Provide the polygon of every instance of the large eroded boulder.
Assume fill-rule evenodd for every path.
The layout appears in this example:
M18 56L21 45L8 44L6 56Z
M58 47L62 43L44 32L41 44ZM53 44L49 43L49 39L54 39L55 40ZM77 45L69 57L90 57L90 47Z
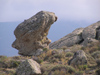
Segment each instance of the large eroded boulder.
M54 13L45 11L41 11L37 13L37 14L26 20L17 26L14 32L15 36L16 36L16 40L13 42L12 47L13 47L19 50L19 54L24 55L35 55L38 49L39 50L45 48L46 48L50 47L48 46L51 41L52 40L50 40L47 38L48 32L50 28L50 27L57 19L57 18Z
M27 59L27 60L22 62L17 69L16 72L17 75L36 75L41 74L40 65L35 61L31 59Z
M54 42L55 43L50 44L50 47L51 49L56 48L61 48L63 46L69 46L67 47L72 46L75 44L79 44L82 40L83 42L82 33L82 32L84 28L79 28L75 30L71 33L67 35L59 40Z

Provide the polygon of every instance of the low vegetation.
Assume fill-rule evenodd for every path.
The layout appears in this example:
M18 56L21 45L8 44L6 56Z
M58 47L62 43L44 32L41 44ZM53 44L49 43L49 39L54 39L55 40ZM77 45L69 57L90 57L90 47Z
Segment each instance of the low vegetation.
M72 47L65 47L58 49L54 49L50 50L46 49L43 49L44 52L40 55L36 57L37 56L31 56L33 57L27 56L18 56L10 57L4 56L0 56L0 75L15 75L16 68L18 67L20 63L26 59L30 59L31 58L38 62L41 66L42 75L90 75L88 74L95 75L100 75L100 67L99 69L100 65L100 44L99 42L97 43L92 43L85 47L78 45L76 45ZM76 52L78 50L83 50L85 52L89 62L87 63L89 64L83 65L74 66L74 67L70 65L68 65L68 61L73 57L75 51Z

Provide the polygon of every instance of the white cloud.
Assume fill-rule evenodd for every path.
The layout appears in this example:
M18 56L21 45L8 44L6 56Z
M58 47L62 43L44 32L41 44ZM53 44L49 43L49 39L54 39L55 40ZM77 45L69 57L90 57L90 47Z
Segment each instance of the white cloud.
M0 16L0 21L18 21L26 19L32 16L38 12L39 11L43 10L55 12L59 19L72 20L79 20L77 21L82 20L92 21L96 21L100 20L100 0L0 0L0 11L1 9Z

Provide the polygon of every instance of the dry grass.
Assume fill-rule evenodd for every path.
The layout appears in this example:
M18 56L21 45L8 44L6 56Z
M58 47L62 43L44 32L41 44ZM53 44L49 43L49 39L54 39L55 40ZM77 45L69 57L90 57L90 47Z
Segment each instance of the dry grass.
M12 57L0 56L0 75L14 75L16 70L16 69L20 63L21 62L26 59L30 59L31 58L35 60L41 65L42 75L81 75L86 74L84 73L88 70L90 70L89 73L92 70L96 70L99 68L96 66L100 66L100 44L99 42L97 43L92 43L90 44L86 47L84 47L80 45L75 45L71 47L63 47L62 49L58 49L50 50L44 49L44 52L40 55L36 57L37 56L28 57L30 56L16 56ZM88 64L86 65L79 65L79 66L74 68L74 67L68 65L68 61L72 58L74 54L77 50L84 50L84 52L85 52L88 59ZM67 52L64 51L67 50L71 50Z
M23 60L30 58L30 57L17 56L11 57L4 56L0 56L0 75L15 75L16 69Z

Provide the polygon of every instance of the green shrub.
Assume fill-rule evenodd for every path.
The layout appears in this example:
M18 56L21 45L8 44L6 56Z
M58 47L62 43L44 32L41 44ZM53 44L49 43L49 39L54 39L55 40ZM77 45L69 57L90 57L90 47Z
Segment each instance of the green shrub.
M16 70L9 70L11 71L7 71L7 75L16 75Z
M0 75L6 75L6 73L2 72L0 72Z
M47 51L49 49L47 48L43 48L43 51Z
M21 58L21 56L15 56L11 58L13 58L13 60L20 60Z
M76 75L83 75L84 71L79 71L74 74Z
M98 46L98 50L100 51L100 46Z
M17 75L15 74L16 70L17 69L10 69L0 68L0 75Z
M95 51L97 52L94 52L91 54L95 59L100 58L100 51Z
M10 68L15 68L19 66L20 62L21 61L17 61L11 60L10 63Z
M53 65L52 67L47 70L44 71L43 75L72 75L76 72L74 68L70 66L64 65Z
M87 48L83 46L82 46L80 50L85 50Z
M83 69L86 70L88 67L88 65L83 65Z
M100 69L97 69L96 71L96 75L100 75Z
M73 54L72 52L67 52L66 55L66 57L70 57L74 55Z
M96 60L97 66L98 67L100 67L100 59L98 59Z
M67 75L65 71L64 71L57 70L53 72L50 74L55 75Z
M88 53L86 55L88 63L88 66L91 66L96 65L96 62L94 58Z
M49 62L52 63L56 62L56 63L60 60L56 58L52 58L54 59L50 59Z
M55 58L59 58L60 59L65 57L65 55L63 54L55 54L54 56Z
M44 61L42 59L38 59L37 61L38 63L42 63Z
M79 70L85 70L89 67L86 65L80 65L78 66Z
M63 47L60 48L64 50L67 49L67 46L63 46Z
M7 56L0 56L0 61L6 61L7 60Z
M61 70L59 71L64 70L67 72L65 73L71 73L69 74L75 73L75 69L73 67L64 65L58 65L54 66L51 70L52 71Z

